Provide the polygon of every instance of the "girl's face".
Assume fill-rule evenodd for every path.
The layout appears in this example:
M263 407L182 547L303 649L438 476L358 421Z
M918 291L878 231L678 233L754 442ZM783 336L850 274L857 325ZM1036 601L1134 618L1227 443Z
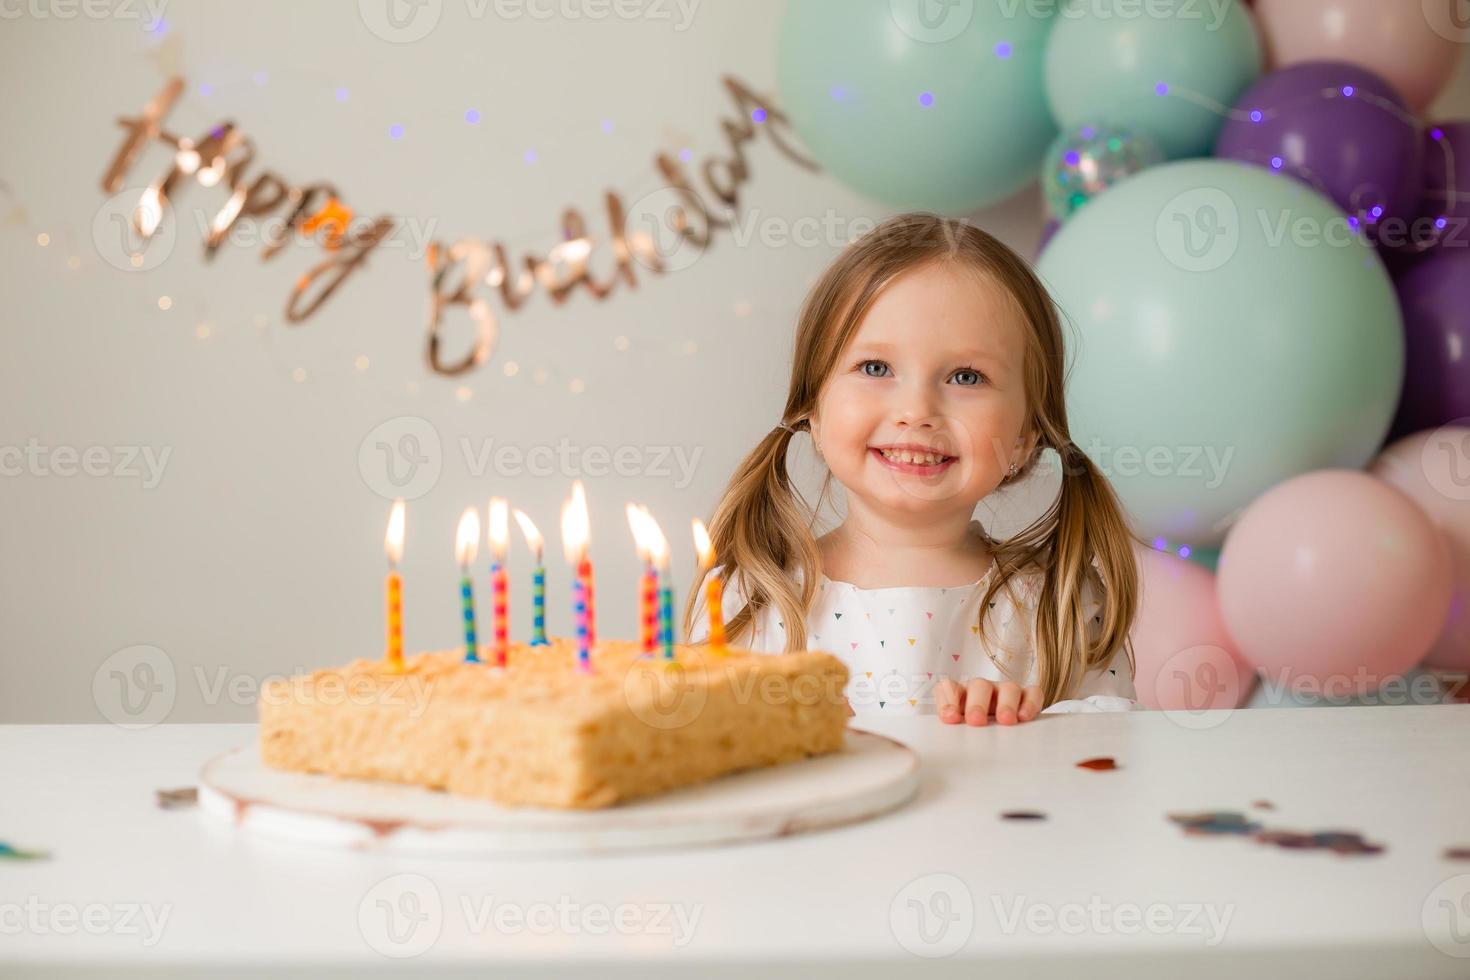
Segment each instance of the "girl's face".
M823 388L811 426L814 439L834 477L872 509L907 515L972 512L976 503L997 488L1012 462L1021 467L1037 441L1028 424L1023 374L1024 324L999 286L972 271L947 262L935 262L907 272L888 285L868 311Z

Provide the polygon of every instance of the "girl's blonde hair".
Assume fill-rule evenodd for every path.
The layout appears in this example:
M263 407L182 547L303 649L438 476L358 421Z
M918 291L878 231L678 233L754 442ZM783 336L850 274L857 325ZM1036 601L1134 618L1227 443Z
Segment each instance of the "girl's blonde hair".
M719 572L727 583L737 580L748 603L727 622L727 637L734 643L753 631L758 613L774 603L784 624L788 652L806 648L805 618L816 599L821 560L812 527L833 478L827 472L815 509L792 487L786 455L795 430L808 430L821 390L878 294L900 275L935 261L960 262L1005 288L1025 324L1024 374L1028 416L1040 435L1035 451L1002 486L1029 473L1043 448L1053 448L1060 456L1063 478L1058 498L1040 518L1004 542L988 539L996 565L981 608L979 629L986 630L984 612L997 591L1028 566L1045 572L1036 617L1037 671L1046 706L1070 696L1085 671L1103 664L1122 646L1132 667L1135 655L1127 638L1138 608L1138 573L1132 545L1136 539L1110 482L1070 439L1064 396L1064 347L1060 320L1048 292L1026 262L1002 242L969 223L922 212L893 216L844 250L813 286L800 312L787 400L781 422L740 462L709 524ZM1102 605L1094 644L1089 642L1082 586L1094 574ZM702 576L690 591L683 616L687 633L704 592ZM799 589L792 575L801 572Z

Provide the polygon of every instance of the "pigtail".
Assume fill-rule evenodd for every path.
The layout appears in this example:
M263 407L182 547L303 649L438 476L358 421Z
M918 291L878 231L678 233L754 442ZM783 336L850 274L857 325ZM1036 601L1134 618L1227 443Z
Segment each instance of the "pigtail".
M998 572L980 608L986 609L993 594L1027 566L1042 571L1042 585L1037 603L1034 637L1038 680L1045 707L1072 696L1085 673L1108 662L1118 649L1125 650L1131 670L1136 674L1136 663L1129 635L1139 606L1138 573L1134 544L1140 543L1128 524L1124 508L1107 478L1080 448L1066 439L1061 450L1062 481L1058 496L1048 511L1026 529L996 546L995 556ZM1085 605L1084 588L1089 586L1102 605L1095 612Z
M774 605L785 625L786 652L806 650L805 612L813 605L820 568L819 554L812 528L814 515L790 480L786 456L795 430L807 425L803 421L775 427L739 464L710 522L709 531L718 562L712 572L724 575L727 584L734 573L747 603L726 622L727 639L732 645L753 636L760 611ZM702 577L688 593L683 619L687 636L704 595ZM797 570L801 575L799 589L792 576Z

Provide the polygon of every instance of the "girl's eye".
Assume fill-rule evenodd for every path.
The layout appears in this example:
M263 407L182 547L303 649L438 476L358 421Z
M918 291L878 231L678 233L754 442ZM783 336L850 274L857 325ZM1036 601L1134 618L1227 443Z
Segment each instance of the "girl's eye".
M974 386L979 384L984 377L978 372L972 369L958 369L952 376L952 380L961 385L966 386Z
M860 362L859 367L866 376L878 378L879 377L885 377L890 373L890 368L885 362L877 360L867 360Z

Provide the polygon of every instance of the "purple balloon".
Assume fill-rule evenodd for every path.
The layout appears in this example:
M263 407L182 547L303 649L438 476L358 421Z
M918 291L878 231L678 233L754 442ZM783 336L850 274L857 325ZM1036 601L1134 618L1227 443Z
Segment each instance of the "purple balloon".
M1402 245L1395 245L1401 251L1420 253L1439 247L1470 248L1470 119L1429 125L1424 138L1425 158L1423 195L1418 217Z
M1216 142L1215 155L1289 174L1315 187L1360 221L1364 233L1375 238L1378 227L1405 230L1418 214L1424 186L1424 148L1420 124L1398 93L1377 74L1355 65L1333 62L1307 62L1267 74L1250 87L1236 103Z
M1470 248L1437 247L1403 273L1396 284L1404 319L1406 342L1405 385L1389 440L1415 432L1470 418Z

